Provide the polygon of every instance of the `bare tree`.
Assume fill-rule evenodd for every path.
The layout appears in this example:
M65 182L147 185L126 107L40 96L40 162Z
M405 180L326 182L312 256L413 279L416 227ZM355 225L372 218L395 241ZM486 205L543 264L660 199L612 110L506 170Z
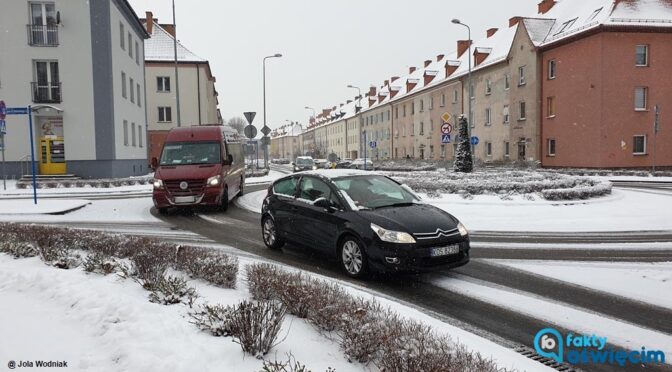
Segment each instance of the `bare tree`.
M244 118L238 117L233 117L227 121L227 124L238 131L241 134L243 134L245 126L247 125L247 123Z

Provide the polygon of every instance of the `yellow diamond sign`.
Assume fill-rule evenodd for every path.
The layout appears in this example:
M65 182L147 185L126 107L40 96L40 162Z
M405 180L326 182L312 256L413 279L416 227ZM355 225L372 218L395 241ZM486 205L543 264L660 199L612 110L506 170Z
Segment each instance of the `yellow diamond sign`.
M441 115L441 119L446 123L450 121L451 115L449 113L445 112Z

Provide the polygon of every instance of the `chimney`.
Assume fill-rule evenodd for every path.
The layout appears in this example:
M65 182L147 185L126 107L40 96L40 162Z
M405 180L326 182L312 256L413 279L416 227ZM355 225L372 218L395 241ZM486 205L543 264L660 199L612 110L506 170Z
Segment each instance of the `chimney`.
M322 117L324 117L328 116L331 110L327 108L328 109L323 109L322 112Z
M394 82L400 78L398 76L394 76L392 77L391 77L390 81L391 83Z
M349 104L353 102L352 100L346 100L346 104Z
M153 27L153 13L150 11L146 11L146 13L145 24L147 32L150 35L152 35Z
M161 27L172 36L175 37L175 26L172 24L160 24Z
M411 74L415 71L416 71L417 68L415 67L409 67L409 74Z
M457 43L457 54L458 58L462 56L468 49L470 46L472 42L471 40L458 40Z
M523 17L518 16L514 16L509 19L509 27L513 27L513 26L517 25L522 18Z
M376 88L375 86L371 86L369 89L368 95L369 97L373 97L376 96Z
M337 108L337 106L333 106L332 109L332 111L335 111Z
M491 28L487 30L487 38L489 38L495 34L498 30L498 28Z
M544 14L548 12L556 3L556 1L554 0L542 0L538 5L538 13L540 14Z
M340 107L343 107L344 105L344 103L342 103L341 102Z
M432 62L431 58L430 60L425 60L424 62L424 66L425 68L429 66Z
M389 86L389 80L385 80L384 82L384 86Z
M444 54L440 54L436 56L436 61L439 62L444 58Z

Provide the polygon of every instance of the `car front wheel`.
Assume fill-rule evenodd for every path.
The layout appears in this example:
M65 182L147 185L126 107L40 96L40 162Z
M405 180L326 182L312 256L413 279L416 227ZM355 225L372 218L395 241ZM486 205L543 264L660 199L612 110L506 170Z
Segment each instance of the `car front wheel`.
M367 272L367 259L363 244L357 239L351 236L348 236L342 240L339 249L339 256L342 267L348 276L355 278L361 278L366 276Z
M281 248L285 243L279 238L276 226L274 220L269 216L265 216L262 225L262 232L263 240L265 244L268 248L273 250Z

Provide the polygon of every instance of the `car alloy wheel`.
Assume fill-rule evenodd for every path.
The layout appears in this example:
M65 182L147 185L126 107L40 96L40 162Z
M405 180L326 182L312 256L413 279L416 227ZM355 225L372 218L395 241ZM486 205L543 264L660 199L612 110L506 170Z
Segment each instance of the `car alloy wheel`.
M284 243L277 237L277 232L274 221L271 217L266 217L263 222L262 227L262 234L264 242L267 247L271 249L277 249L281 247Z
M343 268L349 276L356 277L361 277L365 274L366 268L366 256L357 240L350 238L346 238L341 245L341 260Z

